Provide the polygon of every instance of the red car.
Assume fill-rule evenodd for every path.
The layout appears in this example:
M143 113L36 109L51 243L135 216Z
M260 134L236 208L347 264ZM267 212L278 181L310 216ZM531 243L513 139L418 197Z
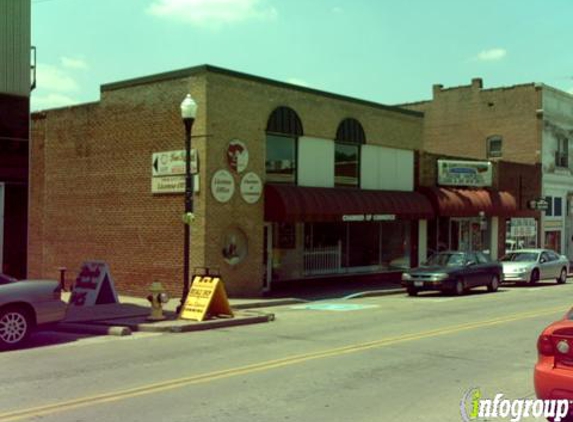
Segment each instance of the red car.
M553 400L564 399L573 400L573 308L561 319L548 326L541 334L538 340L537 346L538 352L538 360L535 366L534 377L535 390L538 398L544 400L548 399ZM568 418L561 421L573 422L573 406L570 406L570 413Z

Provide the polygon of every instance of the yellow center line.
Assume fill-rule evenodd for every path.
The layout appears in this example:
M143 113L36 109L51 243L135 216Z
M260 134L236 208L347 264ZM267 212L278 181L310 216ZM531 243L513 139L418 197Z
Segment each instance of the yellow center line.
M191 385L202 383L284 367L314 360L343 355L407 342L456 333L558 313L564 313L564 306L559 306L514 314L496 318L402 335L384 338L373 341L340 347L317 352L307 353L253 364L234 368L144 385L140 387L115 391L31 408L3 413L0 413L0 422L9 422L61 412L151 394Z

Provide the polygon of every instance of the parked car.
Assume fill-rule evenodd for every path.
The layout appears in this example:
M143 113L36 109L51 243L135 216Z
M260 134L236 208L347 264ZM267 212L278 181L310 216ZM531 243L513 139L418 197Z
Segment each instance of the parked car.
M15 348L24 342L35 328L60 321L65 317L66 305L61 299L61 289L58 281L48 280L18 280L4 274L0 274L0 350Z
M553 323L543 330L537 341L538 358L534 371L534 383L536 394L539 399L554 399L552 400L564 399L573 400L573 308L560 320ZM573 421L573 406L570 406L570 414L566 421Z
M491 293L497 291L502 277L502 268L501 264L494 262L487 256L480 252L468 252L447 251L437 253L431 256L426 263L419 267L403 273L402 278L402 283L406 288L409 295L414 297L420 291L435 290L445 292L451 292L457 295L461 295L468 290L475 287L486 286Z
M541 279L556 279L557 283L561 284L566 283L569 269L569 262L568 258L548 249L522 249L509 252L500 259L503 267L504 281L517 282L527 282L533 284L537 283Z

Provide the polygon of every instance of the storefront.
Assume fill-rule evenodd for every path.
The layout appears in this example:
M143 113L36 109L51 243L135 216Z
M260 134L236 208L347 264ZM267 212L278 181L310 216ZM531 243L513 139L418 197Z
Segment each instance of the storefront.
M500 163L496 163L494 176L494 165L488 162L436 159L426 162L427 167L433 170L430 174L435 174L438 186L424 186L419 189L431 202L436 215L434 219L428 222L428 253L445 250L482 251L496 259L503 255L507 249L515 249L519 247L536 247L538 232L538 213L519 206L527 203L520 185L515 192L495 189L500 179L505 181L503 186L511 186L504 180L511 175L510 171L528 172L522 164L516 167L509 164L502 167L508 174L503 174ZM516 180L522 176L516 175Z
M267 224L268 246L267 283L313 277L396 272L417 264L420 238L425 239L425 224L419 230L419 222L434 217L430 202L422 195L416 192L356 190L329 188L316 188L276 185L266 185L265 194L265 220Z

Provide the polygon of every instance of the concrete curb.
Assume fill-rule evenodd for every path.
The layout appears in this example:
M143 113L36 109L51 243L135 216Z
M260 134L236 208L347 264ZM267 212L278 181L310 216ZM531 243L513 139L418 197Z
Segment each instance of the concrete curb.
M83 323L60 323L53 328L56 331L79 334L104 335L126 336L132 334L132 330L126 326L111 326Z
M262 308L280 306L284 306L305 303L309 302L309 300L292 298L286 298L284 299L277 299L275 300L271 299L266 301L260 302L256 302L240 304L233 304L231 309L242 310L255 309Z
M201 322L185 321L170 321L163 325L160 323L151 324L145 323L137 325L137 330L144 332L163 332L178 333L198 331L239 326L273 321L275 318L274 314L261 314L252 316L238 317L226 319L210 320Z
M403 288L398 288L394 289L389 289L369 291L355 293L342 298L343 300L355 299L365 297L374 297L394 295L401 294L405 294L406 290Z

